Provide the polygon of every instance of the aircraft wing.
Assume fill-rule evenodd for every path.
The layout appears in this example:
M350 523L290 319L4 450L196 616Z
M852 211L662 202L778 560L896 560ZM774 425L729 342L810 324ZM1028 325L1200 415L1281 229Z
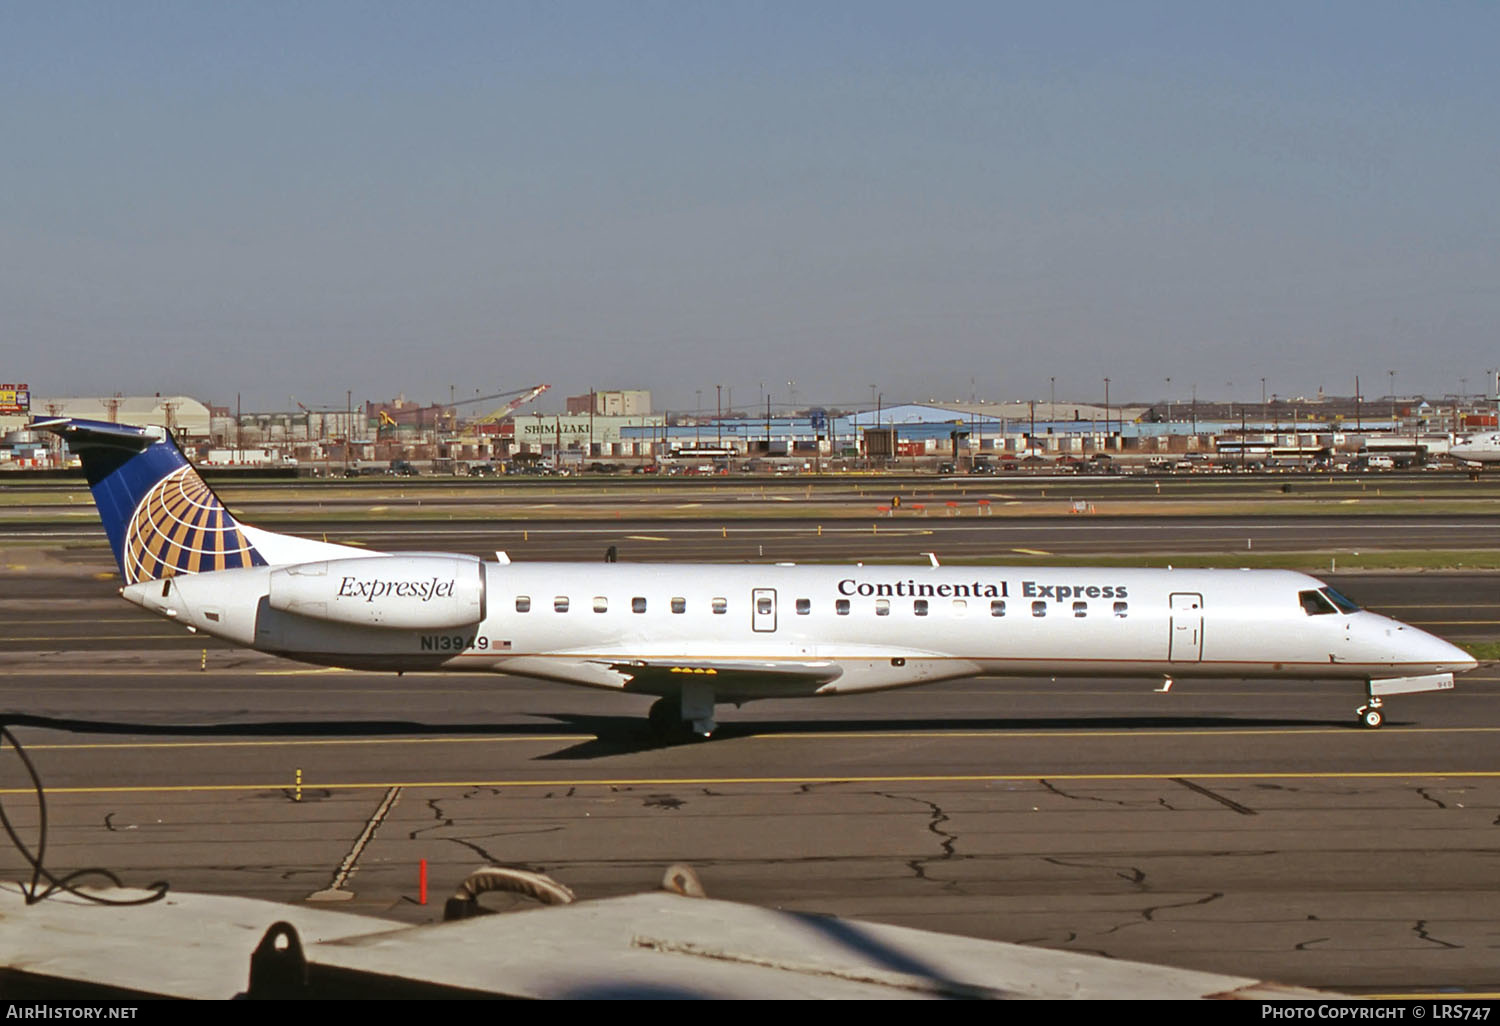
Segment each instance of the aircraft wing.
M827 660L750 660L704 659L673 660L658 658L644 658L618 661L608 664L611 669L627 677L630 685L646 690L678 687L685 683L697 681L723 688L754 682L758 689L778 684L793 685L820 685L838 678L844 672L838 663Z

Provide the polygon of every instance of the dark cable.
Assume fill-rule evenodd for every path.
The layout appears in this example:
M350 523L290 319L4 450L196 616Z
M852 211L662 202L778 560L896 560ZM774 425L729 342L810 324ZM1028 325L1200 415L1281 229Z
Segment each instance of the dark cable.
M36 795L38 814L38 844L34 855L19 836L5 811L4 804L0 800L0 822L13 845L32 868L31 882L22 888L27 905L35 904L58 892L66 893L100 905L127 906L148 904L166 896L170 885L164 881L153 882L146 889L154 893L138 899L111 899L79 890L76 881L89 876L102 877L118 889L125 886L115 874L103 868L82 869L58 877L45 868L43 861L47 835L47 810L43 786L35 767L22 746L6 724L0 723L0 749L8 743L18 755L30 778ZM44 879L48 886L42 889Z

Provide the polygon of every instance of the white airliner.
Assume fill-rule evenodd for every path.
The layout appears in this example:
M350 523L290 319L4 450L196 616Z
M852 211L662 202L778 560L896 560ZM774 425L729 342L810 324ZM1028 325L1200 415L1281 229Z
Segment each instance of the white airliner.
M1482 464L1500 462L1500 432L1489 432L1469 435L1454 442L1448 449L1448 456L1472 463Z
M1361 683L1368 697L1356 714L1365 727L1379 727L1386 696L1447 689L1477 661L1445 640L1359 607L1314 577L1283 571L954 566L846 566L515 563L460 554L380 553L263 531L235 521L164 431L58 418L32 425L61 435L81 459L124 580L124 598L194 630L251 648L315 664L387 671L494 672L658 696L649 720L664 737L710 734L717 702L846 694L980 675L1015 677L1102 676L1165 680L1177 678L1344 679Z

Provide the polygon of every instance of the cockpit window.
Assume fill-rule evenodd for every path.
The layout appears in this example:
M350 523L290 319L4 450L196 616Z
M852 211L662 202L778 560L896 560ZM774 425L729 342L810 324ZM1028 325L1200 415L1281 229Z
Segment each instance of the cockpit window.
M1332 587L1325 587L1320 589L1320 593L1331 601L1341 612L1350 613L1360 611L1361 607Z
M1301 606L1308 615L1318 615L1335 614L1337 610L1332 601L1316 590L1300 591L1299 598Z

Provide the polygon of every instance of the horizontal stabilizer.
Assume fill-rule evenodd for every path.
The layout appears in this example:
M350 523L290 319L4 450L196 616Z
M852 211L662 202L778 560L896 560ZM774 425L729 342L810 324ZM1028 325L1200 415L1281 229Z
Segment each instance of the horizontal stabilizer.
M155 442L164 439L163 430L71 418L34 419L30 425L31 430L49 432L61 436L74 451L89 447L106 447L142 452Z

